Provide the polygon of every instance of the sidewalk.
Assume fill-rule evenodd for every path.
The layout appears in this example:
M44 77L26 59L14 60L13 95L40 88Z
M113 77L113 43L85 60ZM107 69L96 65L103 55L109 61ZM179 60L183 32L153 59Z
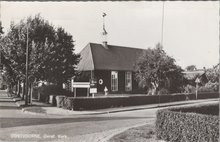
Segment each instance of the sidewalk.
M58 108L49 104L44 103L35 101L33 101L32 105L27 107L24 107L24 103L26 102L20 100L19 98L14 98L13 100L16 102L17 106L21 107L23 112L32 114L51 115L63 115L67 116L72 115L85 115L100 114L104 114L120 112L128 111L141 110L146 109L161 108L165 107L174 106L184 105L189 104L187 105L198 103L215 102L219 101L219 98L211 99L192 100L185 101L173 102L157 104L153 104L136 106L131 106L115 108L111 108L95 110L85 111L79 111L67 110L62 108Z

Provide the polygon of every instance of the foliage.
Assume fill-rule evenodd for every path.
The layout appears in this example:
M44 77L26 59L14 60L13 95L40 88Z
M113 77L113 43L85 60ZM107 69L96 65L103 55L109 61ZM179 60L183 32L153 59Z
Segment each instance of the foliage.
M164 88L168 90L170 93L179 92L181 91L182 87L185 82L182 72L183 71L180 67L175 64L175 59L174 59L166 54L164 50L162 48L160 44L157 44L155 49L147 49L143 54L138 60L135 66L135 72L136 79L139 83L139 84L142 88L155 89L157 94L160 89Z
M198 91L199 92L218 92L219 88L219 83L215 82L217 83L213 83L210 81L203 86L199 86ZM187 84L184 88L184 92L187 93L195 93L196 91L196 87L188 84L188 86Z
M212 83L216 83L217 82L218 84L219 80L219 74L220 72L219 67L219 63L218 65L212 68L208 69L207 69L206 73L208 80L212 82Z
M72 110L74 107L74 97L65 97L64 99L63 106L61 106L65 109Z
M1 20L0 23L0 38L2 33L3 34L4 34L2 24Z
M194 65L190 65L186 67L187 72L188 71L192 71L197 70L197 67Z
M204 141L217 142L219 137L219 118L216 114L216 116L208 115L193 113L194 112L198 112L198 109L200 113L206 111L205 114L210 113L213 109L214 107L218 114L218 104L211 104L208 106L202 106L193 108L193 107L184 108L172 109L173 110L166 109L160 110L157 112L156 121L156 134L158 139L161 139L172 142L176 142L177 141L182 142L189 141L187 142ZM189 112L191 113L187 113L187 111Z
M180 111L183 112L192 113L203 114L210 115L214 115L218 116L219 114L219 103L217 102L214 103L204 104L195 105L191 106L177 107L171 110L173 111L180 112Z
M169 91L167 89L163 88L158 91L158 95L168 95L169 93Z
M28 32L28 36L29 58L29 74L35 77L36 81L46 81L58 84L62 84L75 75L75 68L79 60L79 55L74 54L74 46L72 36L66 32L62 27L56 28L52 25L46 20L44 20L39 14L34 17L30 17L22 20L16 25L12 23L9 32L2 38L1 43L3 50L4 58L3 62L6 68L8 82L12 81L25 80L26 51L27 41L27 30Z
M184 92L187 93L195 93L196 91L196 87L188 84L184 87Z
M56 96L57 107L60 107L58 108L63 107L64 103L65 96Z
M53 46L50 50L50 55L47 59L46 68L45 70L47 71L46 75L47 81L55 83L59 85L65 82L76 74L76 65L78 64L79 60L79 55L74 54L74 46L72 38L72 36L66 32L65 31L64 29L60 27L60 28L57 29L56 35L56 39L55 46Z
M217 92L219 89L219 83L218 82L212 83L210 80L209 82L204 85L206 86L203 86L199 87L198 91L201 92Z

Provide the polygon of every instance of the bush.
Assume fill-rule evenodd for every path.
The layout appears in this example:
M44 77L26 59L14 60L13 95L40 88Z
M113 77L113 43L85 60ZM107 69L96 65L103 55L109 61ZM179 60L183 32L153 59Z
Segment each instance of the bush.
M188 84L188 85L184 87L184 92L187 93L195 93L196 91L196 87L193 86Z
M216 115L208 115L211 109L215 108L216 112L218 112L218 104L214 104L206 106L208 105L203 106L180 108L159 110L157 113L156 120L156 135L158 139L161 139L172 142L204 142L218 142L219 134L219 117ZM197 114L200 113L204 113L205 111L205 114ZM186 112L190 112L191 113L186 113ZM216 114L218 113L213 113Z
M158 95L168 95L169 93L168 89L164 88L163 88L158 91Z
M63 107L64 109L73 110L74 106L74 97L66 97L64 98Z
M204 104L192 106L178 107L174 108L176 109L171 109L172 111L181 112L179 111L184 112L190 113L189 112L202 114L211 115L219 115L219 103L214 103L210 104Z
M215 83L209 82L204 85L206 86L203 86L199 87L198 91L201 92L217 92L219 89L219 83L217 82Z
M64 103L64 100L65 96L56 96L57 107L60 107L58 108L63 107Z

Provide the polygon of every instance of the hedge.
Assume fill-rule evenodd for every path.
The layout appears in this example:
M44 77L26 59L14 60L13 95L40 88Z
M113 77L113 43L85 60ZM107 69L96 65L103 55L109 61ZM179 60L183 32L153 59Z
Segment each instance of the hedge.
M195 98L195 94L172 94L172 95L152 96L141 95L127 96L118 96L98 97L94 98L88 97L90 98L84 97L79 97L75 98L71 97L67 97L64 99L64 103L60 102L63 103L57 106L63 106L61 107L75 110L86 110L101 109L115 107L131 106L140 105L153 104L170 102L179 101L183 101L187 99L187 98L191 99ZM216 98L218 97L218 93L214 93L216 94L201 94L197 95L200 96L197 98ZM71 105L70 103L71 101Z
M74 106L74 97L65 97L63 102L63 106L62 106L64 109L73 110Z
M219 116L218 118L219 105L217 104L213 104L209 105L192 107L186 107L170 109L166 109L160 110L157 112L156 121L156 135L158 139L162 139L166 141L173 142L218 142L219 136ZM212 113L217 115L207 115L209 111L213 109L214 107L216 112ZM200 113L205 113L203 114L198 114Z
M197 98L197 99L201 99L214 98L219 98L219 93L217 92L199 92ZM188 95L190 100L192 100L196 99L196 94L192 94L192 93Z

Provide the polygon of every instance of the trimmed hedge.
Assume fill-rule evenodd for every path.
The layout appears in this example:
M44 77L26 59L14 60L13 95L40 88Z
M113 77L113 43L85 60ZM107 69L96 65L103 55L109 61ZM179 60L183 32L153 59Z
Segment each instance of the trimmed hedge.
M160 110L157 112L156 127L156 135L158 139L162 139L171 142L218 142L219 136L219 116L218 118L219 105L217 104L209 104L211 105L185 107L181 107L172 109L166 109ZM213 113L209 111L215 108ZM214 114L216 115L206 115L208 114ZM197 114L199 113L205 113L203 114ZM189 112L191 113L186 113Z
M196 113L210 115L219 115L219 103L214 103L212 104L205 104L190 106L181 107L177 107L173 109L170 110L174 111L179 112Z
M197 97L199 98L197 99L201 99L214 98L219 98L219 93L217 92L199 92ZM190 100L192 100L196 99L196 94L192 94L192 93L188 95Z
M189 99L195 98L195 94L172 94L172 95L152 96L141 95L127 96L118 96L98 97L94 98L88 97L90 98L84 97L79 97L75 98L71 97L66 97L66 99L64 99L64 103L62 104L63 108L66 108L76 110L86 110L101 109L115 107L131 106L140 105L153 104L170 102L179 101L183 101ZM208 94L200 94L199 93L198 98L218 98L218 93L214 93ZM72 104L69 103L71 102Z

